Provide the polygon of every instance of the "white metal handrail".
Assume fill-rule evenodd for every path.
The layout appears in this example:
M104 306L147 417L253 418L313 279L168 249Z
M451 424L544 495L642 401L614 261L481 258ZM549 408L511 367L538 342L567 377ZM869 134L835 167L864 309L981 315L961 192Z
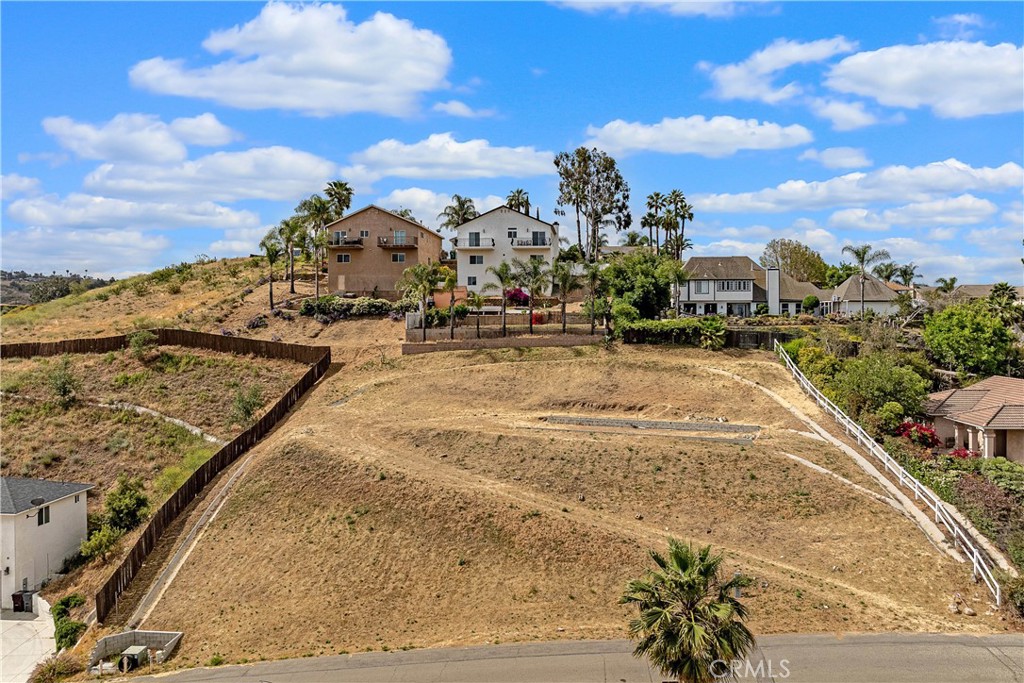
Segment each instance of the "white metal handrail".
M895 475L901 485L913 491L915 500L922 500L933 513L936 524L945 526L954 543L954 547L963 550L971 561L975 580L980 577L993 595L997 606L1001 604L1001 587L993 575L989 559L979 551L979 544L949 512L944 502L929 488L921 483L907 471L855 422L814 386L802 373L779 342L775 340L775 350L805 392L843 427L847 434L872 455L881 461L887 471Z

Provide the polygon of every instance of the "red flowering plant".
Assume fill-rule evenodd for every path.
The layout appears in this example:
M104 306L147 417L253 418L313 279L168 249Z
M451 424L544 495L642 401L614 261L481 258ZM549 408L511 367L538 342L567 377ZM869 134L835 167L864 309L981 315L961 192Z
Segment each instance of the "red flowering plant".
M974 459L980 457L980 453L963 447L952 450L948 454L950 457L958 459Z
M916 445L927 448L933 448L938 446L940 442L934 429L925 424L907 421L901 424L896 430L896 435L907 439Z
M509 303L518 306L524 306L528 304L529 300L529 295L523 291L519 286L513 289L505 291L505 296Z

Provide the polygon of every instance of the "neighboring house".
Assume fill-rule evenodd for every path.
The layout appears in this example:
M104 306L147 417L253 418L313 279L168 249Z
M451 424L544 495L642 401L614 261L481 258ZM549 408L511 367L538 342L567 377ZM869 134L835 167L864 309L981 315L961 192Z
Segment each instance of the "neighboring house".
M995 284L989 284L987 285L960 285L955 288L951 294L952 298L963 300L985 299L989 297ZM1012 287L1017 295L1018 303L1024 303L1024 287L1020 286Z
M3 609L13 608L13 595L16 591L37 590L61 568L65 559L76 554L87 533L86 497L94 485L10 477L1 477L0 482L0 558L2 565L0 572L0 593Z
M396 299L400 296L395 286L405 269L416 264L438 262L442 257L442 235L412 220L397 215L390 211L371 205L352 213L327 225L328 247L328 289L333 292L350 293Z
M931 394L925 406L925 413L932 418L937 435L947 448L966 448L980 453L984 458L1003 457L1024 464L1024 379L994 376L962 389L954 389Z
M822 298L822 314L834 313L849 316L858 316L861 311L861 288L860 275L856 273ZM896 315L899 309L896 300L899 294L885 282L871 274L865 274L863 285L865 311L870 310L879 315Z
M465 223L457 228L457 236L452 242L456 252L458 284L474 292L479 292L489 283L497 284L494 276L487 272L488 268L515 259L524 260L528 258L541 259L549 269L559 254L558 223L548 223L502 205Z
M800 313L803 299L812 295L824 300L827 294L812 283L801 282L774 268L764 268L747 256L711 257L691 257L684 265L688 280L679 287L678 310L682 313L705 315L750 316L755 314L759 304L765 304L770 315L788 314L793 315Z

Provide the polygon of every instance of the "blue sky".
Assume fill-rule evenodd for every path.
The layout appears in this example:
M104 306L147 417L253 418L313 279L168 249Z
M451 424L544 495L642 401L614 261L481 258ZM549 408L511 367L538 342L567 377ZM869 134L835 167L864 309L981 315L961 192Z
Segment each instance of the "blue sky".
M524 187L549 221L558 191L552 156L585 143L615 156L631 189L636 225L649 192L681 189L695 208L693 255L758 254L771 237L800 238L837 263L844 243L887 247L895 261L917 263L924 282L955 274L963 282L1022 281L1021 240L1024 235L1024 6L1020 3L652 3L606 2L257 4L253 3L1 3L2 264L5 269L64 270L121 276L196 257L249 254L267 229L290 215L296 203L335 178L357 188L353 209L369 203L410 209L430 226L452 193L472 196L480 209L492 208L513 188Z

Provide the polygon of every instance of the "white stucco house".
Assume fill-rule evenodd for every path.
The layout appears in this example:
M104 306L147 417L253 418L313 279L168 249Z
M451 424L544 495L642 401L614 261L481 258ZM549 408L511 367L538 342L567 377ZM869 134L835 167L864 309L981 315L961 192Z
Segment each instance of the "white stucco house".
M456 253L458 284L477 294L489 283L497 284L495 278L487 272L488 268L514 259L525 260L533 257L541 260L550 268L559 254L558 222L549 223L502 205L459 226L456 237L452 241Z
M3 609L13 609L13 594L18 591L39 589L44 581L50 578L60 570L65 559L74 555L87 535L86 493L94 486L89 484L9 477L1 477L0 482L0 592Z
M812 295L824 300L826 293L811 283L799 281L775 268L764 268L746 256L704 256L688 258L684 266L688 280L679 287L677 306L680 313L702 315L715 315L747 317L756 314L758 304L765 304L770 315L790 314L795 315L801 312L801 306L805 297Z
M834 313L849 316L859 316L861 311L861 290L862 286L859 274L855 274L841 284L822 298L822 314ZM900 309L896 301L899 294L885 282L867 272L864 276L863 287L864 311L872 310L876 315L896 315Z

